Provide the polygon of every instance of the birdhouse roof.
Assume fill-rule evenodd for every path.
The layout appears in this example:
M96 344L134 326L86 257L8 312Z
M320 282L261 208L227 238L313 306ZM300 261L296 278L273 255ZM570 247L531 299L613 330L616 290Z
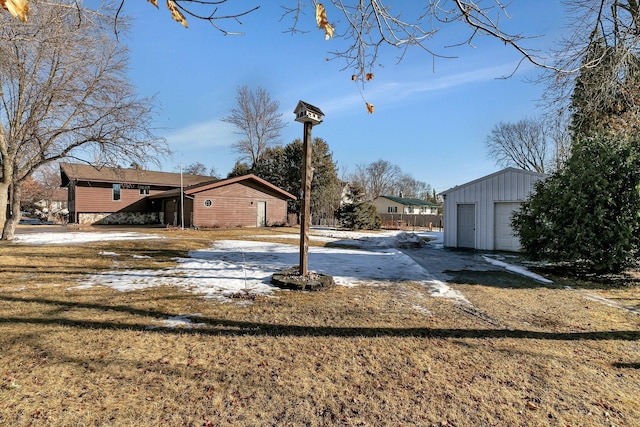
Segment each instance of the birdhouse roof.
M300 100L294 112L295 113L301 109L304 108L311 111L315 112L317 114L324 116L324 114L319 108L315 106Z

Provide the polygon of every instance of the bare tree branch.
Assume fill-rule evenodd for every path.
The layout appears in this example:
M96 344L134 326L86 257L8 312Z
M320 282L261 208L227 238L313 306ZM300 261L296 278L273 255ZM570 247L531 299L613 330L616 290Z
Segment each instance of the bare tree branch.
M237 134L244 137L232 145L240 155L240 159L248 161L252 169L261 157L266 149L280 142L280 134L285 125L282 119L282 113L278 113L279 105L278 101L272 100L268 92L264 88L259 88L254 92L247 85L237 88L236 106L230 110L230 115L222 119L225 122L233 124L237 129Z
M599 65L596 57L589 63L576 62L580 55L574 55L572 60L558 62L529 49L523 43L535 35L506 32L503 20L510 19L508 7L499 0L418 0L397 5L387 0L326 0L326 9L336 31L335 37L347 43L345 48L335 48L331 53L334 58L343 58L346 62L344 69L352 69L354 75L365 81L364 77L379 65L381 50L385 47L395 48L398 52L397 58L400 62L409 48L417 48L423 50L434 58L449 56L437 51L443 46L430 46L432 38L444 24L462 23L470 31L465 35L464 29L460 33L460 42L451 45L473 44L478 35L487 35L516 50L524 61L557 73L574 73L582 68ZM566 4L575 10L587 11L584 16L575 21L574 30L581 35L589 36L596 30L610 37L620 37L620 41L632 48L636 46L639 36L640 8L637 0L566 0ZM242 23L242 18L259 10L260 5L249 5L239 0L171 0L176 10L189 17L209 23L224 35L235 35L244 33L227 29L226 22ZM287 32L307 32L302 16L312 22L318 0L280 0L283 4L283 17L293 21ZM118 4L115 22L127 0L116 0ZM65 4L80 11L80 6L74 2ZM312 13L305 14L305 9Z
M499 165L505 167L514 166L524 170L529 170L543 173L548 172L548 156L551 150L550 143L544 123L538 119L524 119L514 123L507 123L501 122L492 129L490 134L486 139L486 146L488 150L488 157L494 160Z
M125 47L115 41L112 29L115 10L105 7L85 13L79 6L69 7L68 3L32 2L33 14L28 26L16 21L6 22L0 29L0 153L2 173L0 180L0 205L5 206L7 191L10 185L13 193L12 217L6 222L6 210L0 209L0 226L4 227L3 238L12 238L15 223L19 220L20 188L40 167L66 157L76 157L92 163L116 165L134 162L141 164L154 162L169 152L165 141L153 135L151 125L154 109L154 99L139 99L127 78L127 52Z
M591 117L595 121L607 120L617 122L610 125L619 128L626 127L628 132L636 132L640 127L637 108L639 95L638 82L640 42L640 11L636 0L588 0L580 2L567 2L573 21L568 24L572 31L561 41L554 53L556 67L562 70L579 70L579 73L548 72L540 79L547 87L543 99L549 111L556 115L575 115L575 107L571 105L575 101L576 82L578 78L589 78L589 85L581 87L580 108L580 117Z

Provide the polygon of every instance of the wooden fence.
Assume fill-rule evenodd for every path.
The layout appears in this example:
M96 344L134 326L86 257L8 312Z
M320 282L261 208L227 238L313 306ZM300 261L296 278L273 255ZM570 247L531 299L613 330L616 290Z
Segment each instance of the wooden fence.
M382 220L382 227L390 229L399 229L411 227L417 227L433 229L442 229L443 225L443 214L437 214L424 215L416 214L379 214Z
M431 215L407 214L377 214L381 217L382 223L382 228L389 229L403 229L413 227L417 227L438 230L442 230L443 224L443 214ZM326 226L339 227L340 223L334 218L324 218L312 217L312 225L317 226ZM298 218L296 214L288 213L288 225L298 225Z

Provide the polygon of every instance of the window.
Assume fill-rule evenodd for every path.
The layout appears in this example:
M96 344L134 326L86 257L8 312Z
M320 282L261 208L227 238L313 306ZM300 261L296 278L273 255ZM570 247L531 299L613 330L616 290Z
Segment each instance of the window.
M397 206L389 206L388 209L388 213L397 213Z
M121 198L121 185L119 184L114 184L112 185L113 195L113 200L115 201L119 201Z
M150 186L146 185L139 185L139 194L142 195L149 195L150 193Z
M212 206L212 200L210 199L205 199L204 202L204 207L208 207L207 208Z

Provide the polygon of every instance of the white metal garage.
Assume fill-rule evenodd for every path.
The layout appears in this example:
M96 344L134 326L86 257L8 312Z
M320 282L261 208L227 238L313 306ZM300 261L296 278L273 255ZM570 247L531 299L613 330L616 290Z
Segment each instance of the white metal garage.
M520 243L517 237L513 235L511 224L511 217L513 213L534 189L535 182L544 178L544 174L512 168L508 168L503 170L442 192L444 199L444 247L450 247L489 250L520 251Z

